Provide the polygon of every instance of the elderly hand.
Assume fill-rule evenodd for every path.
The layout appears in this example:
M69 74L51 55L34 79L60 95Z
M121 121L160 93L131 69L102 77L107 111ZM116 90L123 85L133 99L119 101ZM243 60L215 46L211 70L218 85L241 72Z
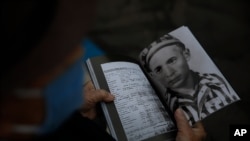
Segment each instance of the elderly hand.
M84 86L84 92L83 90L84 98L84 103L82 107L82 115L90 119L94 119L96 116L96 104L100 102L110 102L114 100L114 96L112 95L108 92L102 89L95 89L93 84L92 81L88 81Z
M175 116L174 114L177 124L178 132L177 134L176 141L201 141L206 138L206 133L204 128L201 122L197 122L192 128L189 124L188 121L185 116L182 110L180 108L175 111Z

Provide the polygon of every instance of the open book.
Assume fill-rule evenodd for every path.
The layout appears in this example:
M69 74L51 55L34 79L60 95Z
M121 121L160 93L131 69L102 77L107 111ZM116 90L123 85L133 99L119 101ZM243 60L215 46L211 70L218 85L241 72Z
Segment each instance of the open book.
M115 95L115 102L107 103L101 103L102 107L111 135L119 141L160 140L175 140L177 128L173 117L173 113L178 107L182 108L191 126L192 125L226 106L239 100L239 97L193 35L187 26L183 26L161 37L142 50L138 56L138 61L124 57L110 56L101 56L90 58L86 61L86 65L89 71L90 76L94 84L97 89L104 89Z

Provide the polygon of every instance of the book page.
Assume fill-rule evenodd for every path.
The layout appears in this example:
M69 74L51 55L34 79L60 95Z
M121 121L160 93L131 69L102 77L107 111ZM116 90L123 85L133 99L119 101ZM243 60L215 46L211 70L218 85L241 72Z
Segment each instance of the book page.
M163 134L176 129L174 124L170 117L166 111L146 77L143 73L138 65L133 63L123 62L114 62L110 63L106 63L101 65L103 71L109 87L110 91L115 97L114 102L123 127L127 137L128 141L136 141L146 139L158 135Z

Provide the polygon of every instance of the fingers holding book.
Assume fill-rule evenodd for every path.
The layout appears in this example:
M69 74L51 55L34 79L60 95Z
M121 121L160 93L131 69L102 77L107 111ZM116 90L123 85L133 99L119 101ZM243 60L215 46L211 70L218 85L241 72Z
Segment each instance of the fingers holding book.
M175 116L176 121L178 130L177 134L176 141L200 141L206 138L206 132L201 122L197 122L193 127L191 127L183 112L179 107L175 112L174 116Z
M114 96L110 94L110 93L105 90L101 89L95 89L94 85L93 85L92 81L88 81L84 86L84 90L83 94L84 99L84 103L81 110L83 116L88 118L93 119L96 117L96 107L97 103L102 102L110 102L114 100Z

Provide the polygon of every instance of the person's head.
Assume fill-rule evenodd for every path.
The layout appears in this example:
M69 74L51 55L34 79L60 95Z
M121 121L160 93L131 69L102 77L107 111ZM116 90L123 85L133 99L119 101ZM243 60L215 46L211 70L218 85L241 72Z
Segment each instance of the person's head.
M186 81L187 78L190 72L189 68L188 61L190 57L190 53L189 51L181 41L176 38L172 36L167 34L162 37L158 40L154 42L147 48L143 50L140 57L146 69L151 75L153 77L160 81L160 83L164 85L166 87L174 89L177 89L185 85Z

